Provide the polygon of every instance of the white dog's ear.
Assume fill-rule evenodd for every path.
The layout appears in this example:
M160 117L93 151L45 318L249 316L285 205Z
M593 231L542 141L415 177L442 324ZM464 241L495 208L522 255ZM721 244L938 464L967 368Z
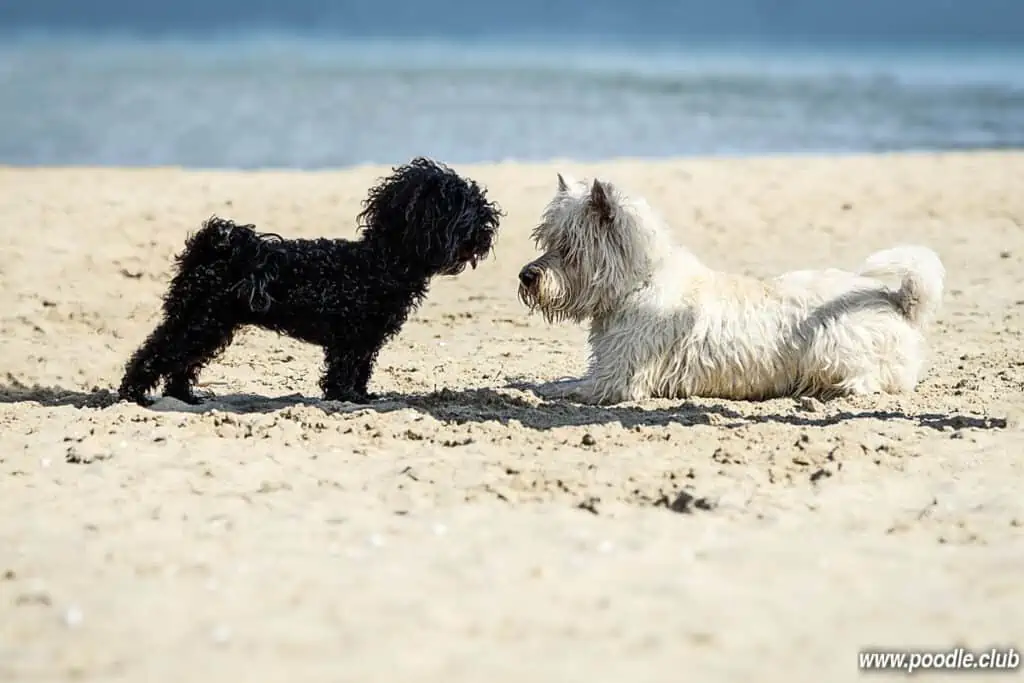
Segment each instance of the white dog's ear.
M611 195L611 188L606 184L595 178L592 186L590 196L591 204L604 222L610 222L614 214L614 207Z
M561 173L557 173L558 187L558 193L566 193L568 190L568 185L565 179Z

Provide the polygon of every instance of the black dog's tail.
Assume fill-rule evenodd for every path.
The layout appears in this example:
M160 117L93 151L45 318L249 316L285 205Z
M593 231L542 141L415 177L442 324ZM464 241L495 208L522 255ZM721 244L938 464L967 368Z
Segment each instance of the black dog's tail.
M199 289L207 291L211 288L236 294L255 313L266 313L274 300L267 289L279 276L285 253L282 237L272 233L257 233L253 224L239 225L228 219L213 216L204 222L200 230L188 238L184 249L177 259L177 275L172 286L172 299L183 300L187 291ZM173 291L185 289L175 297Z

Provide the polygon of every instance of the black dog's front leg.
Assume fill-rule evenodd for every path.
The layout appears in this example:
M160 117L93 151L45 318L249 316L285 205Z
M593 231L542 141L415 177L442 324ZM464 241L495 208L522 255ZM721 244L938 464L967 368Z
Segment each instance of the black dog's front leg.
M364 403L372 398L366 391L374 354L356 350L347 345L332 346L325 348L325 360L326 368L320 384L325 400Z
M356 366L355 385L355 390L368 399L377 399L377 395L368 392L368 385L379 349L374 349L373 351L363 355L359 360Z

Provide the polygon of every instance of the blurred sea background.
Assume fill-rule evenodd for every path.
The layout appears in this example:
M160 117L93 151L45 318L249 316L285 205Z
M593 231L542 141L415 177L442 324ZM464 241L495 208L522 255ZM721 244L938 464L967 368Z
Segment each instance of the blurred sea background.
M511 2L443 0L184 0L151 4L133 0L1 0L0 5L0 164L323 168L368 163L396 164L423 153L457 164L478 161L870 152L1024 147L1024 0L518 0Z

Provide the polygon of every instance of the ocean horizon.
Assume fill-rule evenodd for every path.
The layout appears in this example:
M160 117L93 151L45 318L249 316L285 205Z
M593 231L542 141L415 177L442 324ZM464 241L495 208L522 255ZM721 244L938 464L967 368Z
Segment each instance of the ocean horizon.
M399 163L422 153L456 163L579 159L826 154L1024 148L1024 48L1001 44L958 42L846 42L627 39L529 34L519 36L355 38L328 33L245 29L152 35L122 30L62 31L27 29L0 35L0 164L18 166L181 166L189 168L326 168Z

